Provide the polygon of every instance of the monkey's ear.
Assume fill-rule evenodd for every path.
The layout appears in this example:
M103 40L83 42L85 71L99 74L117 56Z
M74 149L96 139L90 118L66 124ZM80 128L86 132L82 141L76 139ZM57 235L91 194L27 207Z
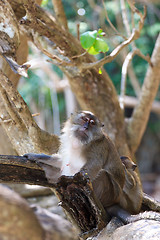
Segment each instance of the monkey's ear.
M135 164L132 165L132 169L134 172L137 167L137 165Z
M123 162L123 160L127 160L129 158L126 156L120 156L120 158Z

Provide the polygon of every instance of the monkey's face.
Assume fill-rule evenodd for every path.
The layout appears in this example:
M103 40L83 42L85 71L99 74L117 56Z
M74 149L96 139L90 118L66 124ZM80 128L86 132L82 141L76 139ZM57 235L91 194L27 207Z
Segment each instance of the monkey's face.
M125 156L121 156L120 158L122 162L126 168L126 169L135 171L135 170L137 166L129 157Z
M84 144L87 144L96 139L97 139L102 136L102 129L103 125L102 124L97 117L90 112L86 111L81 111L83 112L79 112L71 117L71 130L73 134L73 136L77 138L79 140Z

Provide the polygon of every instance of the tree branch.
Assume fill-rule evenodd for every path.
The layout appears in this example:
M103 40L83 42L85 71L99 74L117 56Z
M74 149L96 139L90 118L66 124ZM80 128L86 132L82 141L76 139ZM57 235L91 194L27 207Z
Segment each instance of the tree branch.
M124 99L124 103L125 107L132 108L136 107L138 105L139 101L139 99L135 97L127 96L125 95ZM152 106L151 111L157 114L160 114L160 102L158 101L154 101L152 104Z
M142 88L141 97L140 95L139 103L134 110L134 111L131 118L128 122L127 127L127 133L129 141L128 141L130 149L134 153L138 146L144 133L149 116L152 105L152 103L156 95L159 86L160 66L160 54L159 56L160 48L160 34L157 38L157 39L151 59L152 65L153 63L153 67L149 66L146 75Z
M49 183L47 179L43 170L34 162L28 161L26 157L18 156L4 155L0 155L0 182L4 183L8 182L33 184L40 185L52 188L55 190L61 202L61 206L67 211L67 213L78 227L81 231L83 238L87 238L89 236L97 233L104 227L105 227L110 218L105 211L103 207L99 201L94 194L92 186L89 178L80 173L78 173L73 176L61 176L57 183Z
M73 176L61 176L57 183L53 184L48 182L45 176L44 172L35 162L29 161L24 157L20 156L4 155L0 155L0 182L3 183L24 183L40 185L49 187L55 189L57 195L60 200L61 205L65 210L67 215L68 215L81 231L81 237L85 239L90 236L94 236L98 234L106 225L109 222L110 218L105 211L99 201L94 194L92 188L89 178L80 173L78 173ZM123 229L129 229L132 237L133 234L133 229L131 224L123 227L122 229L118 227L123 225L120 222L114 219L115 220L111 221L104 230L108 237L107 240L113 239L111 235L121 234L118 236L123 236L123 239L133 239L128 236L129 233L125 234L127 238L124 238L124 233ZM143 205L150 210L159 211L160 206L158 202L148 196L144 195ZM151 225L160 224L154 221L150 222L150 220L145 220L145 225L142 221L138 223L141 228ZM135 234L140 234L139 230L136 230ZM154 220L154 215L151 211L150 215L152 214ZM133 227L134 225L137 223L133 223ZM40 214L39 216L41 221Z
M8 78L4 75L2 71L0 71L0 93L3 99L4 104L6 109L10 116L11 122L6 123L2 124L10 139L15 148L19 154L23 154L29 152L43 152L47 154L51 154L57 152L59 147L59 140L57 136L48 133L40 129L34 120L29 110L27 105L21 96ZM3 117L3 111L4 110L0 109L1 114Z
M97 61L94 57L88 54L72 59L73 56L78 56L84 52L80 44L80 42L69 33L64 31L56 22L54 18L50 16L36 5L33 2L32 7L28 0L23 0L25 7L29 13L27 17L29 19L24 20L23 26L32 37L33 43L37 35L39 40L40 44L46 43L47 51L52 53L57 56L64 59L66 61L71 61L75 66L61 65L60 66L62 70L68 78L73 92L75 92L78 101L83 109L89 110L100 116L98 117L107 123L104 125L108 128L112 127L112 131L106 130L113 141L116 141L115 144L121 144L127 148L127 144L122 144L122 137L125 142L124 131L122 130L122 136L118 130L113 132L113 129L117 129L117 126L123 125L120 129L124 129L124 123L121 117L123 118L123 116L120 108L115 89L112 82L109 78L108 74L104 71L102 75L98 73L97 69L84 70L83 75L80 71L81 65L86 63L86 64ZM113 118L110 113L111 109L115 112L115 116L120 113L121 118ZM93 99L95 95L95 91L99 98L99 104L97 105ZM48 32L45 27L48 23L51 32ZM110 107L106 108L105 100ZM119 139L118 135L121 135L120 140ZM128 154L127 150L124 151ZM116 123L116 127L111 125L115 125ZM102 107L103 111L100 110ZM97 93L101 92L101 94Z
M119 100L120 100L120 105L123 110L124 108L124 101L125 91L126 85L127 71L130 63L135 55L138 55L139 56L148 62L152 68L152 64L149 56L145 56L141 53L139 49L135 48L137 49L132 50L134 51L129 52L125 59L125 60L122 67L121 84L121 92Z
M28 129L30 126L34 126L36 125L28 108L27 105L22 98L19 93L13 85L2 72L3 71L0 71L1 79L0 78L1 87L6 90L7 88L7 94L10 100L8 102L12 103L12 108L9 106L7 110L11 112L12 110L18 114L21 121L20 125L21 125L23 121L23 123ZM13 119L16 122L17 119L14 119L14 116ZM9 104L9 103L5 105L8 106ZM13 108L15 109L12 109Z
M105 13L106 20L107 20L111 28L111 30L112 28L114 32L119 36L120 36L126 40L128 39L120 33L114 26L110 20L108 14L107 9L105 7L104 0L102 0L102 2Z
M0 181L2 183L22 183L35 185L39 185L47 187L53 187L54 189L55 185L53 184L49 183L45 176L45 174L41 167L40 167L34 162L29 161L26 157L20 156L4 155L0 155Z
M52 0L53 6L54 6L54 10L56 15L56 17L60 25L62 25L65 30L68 30L68 26L66 16L65 14L63 5L61 0Z
M109 56L107 56L100 60L92 63L88 63L88 64L86 63L81 65L80 67L81 71L85 70L86 69L90 69L96 67L101 67L105 64L110 62L113 61L122 50L122 49L128 45L133 41L137 39L139 37L139 33L138 31L134 29L130 37L119 45L113 50Z
M4 239L8 240L15 239L24 239L22 240L32 239L47 240L45 237L46 234L40 223L30 207L27 202L16 193L12 191L12 190L1 185L0 188L0 205L1 211L0 220L1 224L0 233L0 240Z
M133 29L132 33L129 38L116 47L109 56L107 56L100 60L93 63L86 63L81 65L80 68L82 72L85 69L90 69L96 67L100 67L109 62L113 61L119 53L120 53L123 48L131 43L135 40L139 38L141 30L142 30L144 23L144 22L146 15L146 7L144 7L144 14L138 12L140 17L139 26L138 24L138 29ZM126 30L130 32L128 28ZM121 1L124 2L124 0Z
M127 13L126 9L125 2L124 0L120 0L121 5L120 3L121 7L122 15L123 23L125 27L128 38L131 34L131 32L128 19L127 17Z
M77 45L74 44L75 40L73 36L67 31L57 24L56 20L52 15L48 13L37 5L35 3L33 0L23 0L24 7L27 13L27 18L24 18L21 22L24 26L28 28L27 30L31 28L35 30L39 35L47 37L50 41L52 41L62 54L71 58L74 54L75 55L79 54L78 50Z
M139 97L141 90L141 88L138 80L134 71L133 64L131 63L128 69L128 73L131 84L134 90L136 96Z

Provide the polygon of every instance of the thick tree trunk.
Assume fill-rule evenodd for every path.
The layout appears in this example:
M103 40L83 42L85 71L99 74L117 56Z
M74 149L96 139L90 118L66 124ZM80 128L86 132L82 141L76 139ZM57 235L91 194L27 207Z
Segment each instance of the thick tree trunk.
M3 154L15 154L16 152L17 151L13 149L13 145L11 144L9 139L6 133L2 127L1 125L0 127L0 133L1 137L0 142L0 153ZM17 51L17 62L20 64L22 64L27 61L28 51L27 37L24 33L20 38L20 43L19 47ZM12 71L8 63L1 57L0 60L1 68L6 75L12 82L15 85L13 86L17 86L20 76ZM2 120L5 119L9 118L5 108L4 105L3 101L0 97L0 102L1 114L2 112L1 118Z

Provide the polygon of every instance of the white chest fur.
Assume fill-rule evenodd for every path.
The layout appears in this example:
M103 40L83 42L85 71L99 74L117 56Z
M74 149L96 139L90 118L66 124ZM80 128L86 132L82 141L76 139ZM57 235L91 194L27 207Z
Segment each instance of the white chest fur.
M65 139L65 136L63 136L62 139L62 144L60 152L60 154L62 158L62 175L70 176L75 174L76 173L83 167L85 163L85 159L83 158L81 148L82 150L82 143L77 139L72 136L72 137Z

